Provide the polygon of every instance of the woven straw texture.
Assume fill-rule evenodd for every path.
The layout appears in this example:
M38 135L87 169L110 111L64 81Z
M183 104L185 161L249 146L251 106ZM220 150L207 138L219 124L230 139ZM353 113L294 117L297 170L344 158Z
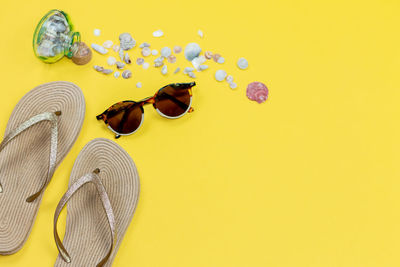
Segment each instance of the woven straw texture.
M91 141L82 149L75 162L71 175L69 186L84 175L91 172L97 168L101 169L99 175L109 197L115 217L117 241L113 252L105 266L111 266L126 231L131 221L137 205L140 187L139 178L135 164L129 155L124 149L114 142L107 139L99 138ZM55 266L59 267L63 266L67 267L96 266L107 253L109 249L111 241L110 232L104 209L99 198L96 188L93 184L87 184L77 191L71 198L67 204L67 217L65 233L63 243L71 258L71 263L65 263L59 255L56 261Z
M3 186L4 192L0 194L0 254L7 255L17 252L23 245L27 239L32 228L43 194L31 203L26 202L26 198L38 191L46 179L49 165L50 141L51 134L49 121L43 121L31 127L9 142L0 155L0 180ZM79 87L69 82L54 82L41 85L28 92L16 105L7 124L5 135L20 124L35 115L45 112L54 112L60 110L63 114L58 117L58 141L57 166L64 158L76 140L82 126L85 114L85 102L83 94Z

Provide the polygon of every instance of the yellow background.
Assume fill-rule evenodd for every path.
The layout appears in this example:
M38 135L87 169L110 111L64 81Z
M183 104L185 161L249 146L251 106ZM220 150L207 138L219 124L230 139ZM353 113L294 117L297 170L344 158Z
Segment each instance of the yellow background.
M382 267L400 266L400 123L400 47L399 20L400 4L399 0L353 1L346 0L326 1L263 0L229 1L182 1L176 0L130 1L2 1L0 10L1 96L0 133L4 131L9 116L16 102L32 88L44 82L63 80L74 82L82 88L87 103L86 118L78 140L55 174L45 194L32 232L24 248L15 255L0 258L0 266L53 266L57 253L51 228L54 210L67 185L71 168L81 148L94 137L114 137L94 116L115 102L128 99L137 100L149 96L166 83L191 80L183 74L162 76L159 69L144 70L132 63L133 79L125 80L101 75L92 69L93 64L105 65L107 57L95 54L91 63L85 66L76 66L66 58L53 65L46 65L35 58L32 49L32 35L37 22L49 9L58 8L67 12L87 43L96 42L100 44L109 39L117 42L119 33L130 32L139 44L147 40L155 48L198 42L203 49L221 53L227 61L223 66L209 61L210 69L198 75L193 104L195 112L177 120L168 120L159 116L150 106L145 106L145 121L140 130L132 136L120 138L117 142L129 152L138 166L142 187L138 208L115 260L114 266L183 266L317 266ZM270 98L264 105L249 101L245 94L246 85L253 81L262 81L270 88ZM217 83L212 76L219 67L233 75L240 88L231 91L226 83ZM249 59L250 69L241 72L234 64L241 55ZM177 63L168 65L170 73L177 66L190 66L180 53ZM152 32L161 28L166 35L158 39L152 37ZM95 28L103 30L100 38L92 35ZM136 59L140 51L137 46L130 53ZM197 36L197 29L204 30L204 40ZM137 81L143 82L143 89L134 87Z

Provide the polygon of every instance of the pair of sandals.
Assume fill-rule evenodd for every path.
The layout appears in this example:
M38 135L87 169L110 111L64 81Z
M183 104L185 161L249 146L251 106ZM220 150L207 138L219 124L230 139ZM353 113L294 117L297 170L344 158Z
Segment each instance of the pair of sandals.
M15 107L8 122L4 138L0 145L0 255L10 255L21 249L30 234L43 194L57 167L67 154L79 135L85 117L85 100L80 87L68 82L53 82L38 86L26 94ZM54 219L54 236L59 253L54 266L111 266L123 237L131 221L137 205L140 185L136 166L127 152L113 141L101 137L87 143L78 156L72 169L68 189L61 199L56 209ZM65 235L62 242L57 231L57 220L65 204L67 208L67 217Z

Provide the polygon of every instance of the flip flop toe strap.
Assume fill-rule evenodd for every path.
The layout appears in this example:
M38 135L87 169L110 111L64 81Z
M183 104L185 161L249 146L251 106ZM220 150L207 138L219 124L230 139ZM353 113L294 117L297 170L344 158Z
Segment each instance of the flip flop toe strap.
M101 267L105 265L111 255L116 242L115 223L115 219L111 204L109 198L103 185L98 175L101 170L97 169L90 173L83 176L73 183L61 199L56 209L54 219L54 236L57 247L61 256L66 263L71 263L71 258L59 237L57 230L57 222L60 214L66 204L73 195L81 188L86 184L90 183L94 184L96 188L104 209L108 222L110 230L111 236L111 245L109 250L107 254L95 267Z
M17 127L12 130L3 140L0 144L0 151L2 151L7 144L14 138L27 129L36 124L42 121L50 121L51 125L51 143L50 152L49 167L47 176L45 182L37 192L30 196L26 200L27 202L31 202L35 200L44 190L48 184L55 170L57 157L58 133L58 123L57 116L61 116L61 110L56 112L47 112L36 115L21 124ZM4 192L3 191L3 187L0 181L0 193Z

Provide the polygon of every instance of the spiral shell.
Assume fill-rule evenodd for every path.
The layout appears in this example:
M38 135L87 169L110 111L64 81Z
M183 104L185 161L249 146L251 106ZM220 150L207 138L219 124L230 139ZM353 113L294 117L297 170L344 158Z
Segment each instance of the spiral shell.
M130 70L126 70L122 73L122 77L125 79L128 79L132 77L132 72Z
M268 98L269 91L265 84L264 84L260 82L251 82L247 87L247 89L246 94L249 99L255 101L259 103L261 103L265 102Z
M124 62L127 64L131 64L131 60L129 54L127 53L125 53L124 58Z

